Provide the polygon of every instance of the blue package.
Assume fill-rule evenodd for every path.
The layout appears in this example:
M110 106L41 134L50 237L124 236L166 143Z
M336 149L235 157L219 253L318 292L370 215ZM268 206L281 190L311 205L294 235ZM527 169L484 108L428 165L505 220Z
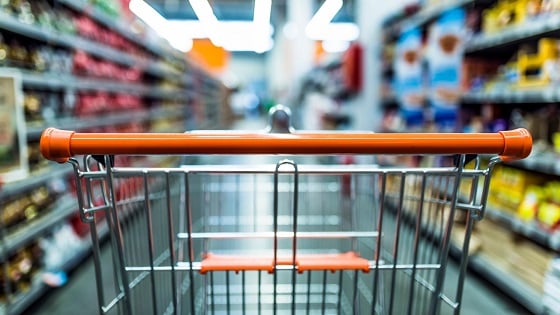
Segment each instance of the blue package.
M430 112L433 116L432 118L438 126L440 130L445 131L452 129L456 124L461 94L461 73L463 58L465 31L466 15L464 9L454 9L444 13L434 24L430 30L429 35L427 53L426 59L428 63L429 81L429 89L428 98L430 106Z
M395 70L395 80L394 84L396 97L400 107L402 117L408 127L413 128L421 126L423 122L424 88L421 48L422 42L421 43L422 35L419 29L415 28L403 32L398 39L395 50L394 68Z

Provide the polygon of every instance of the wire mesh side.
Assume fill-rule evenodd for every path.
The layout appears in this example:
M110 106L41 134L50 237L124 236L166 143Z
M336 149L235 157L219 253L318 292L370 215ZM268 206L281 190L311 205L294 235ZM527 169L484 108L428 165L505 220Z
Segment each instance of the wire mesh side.
M112 168L110 176L96 170L82 173L80 179L100 183L84 187L87 200L101 194L103 202L99 205L92 202L91 207L107 206L115 211L111 218L96 217L96 221L113 220L110 242L113 265L98 265L98 279L102 284L100 303L103 311L112 314L126 313L128 307L132 313L176 314L260 313L267 314L275 309L280 312L317 312L337 314L425 314L432 311L434 299L442 314L452 313L460 308L458 296L463 278L447 279L444 267L448 251L442 240L450 238L459 245L466 244L471 231L455 226L462 217L468 217L481 201L476 196L468 203L461 203L452 211L459 200L446 189L458 186L460 175L474 182L487 177L487 172L474 169L460 172L454 167L431 169L384 169L373 166L361 168L301 168L297 178L298 188L294 188L294 170L288 169L278 173L278 185L274 184L274 166L266 170L240 171L232 165L227 172L198 170L186 168L164 169ZM295 223L297 227L297 254L356 252L369 261L370 271L309 271L298 273L293 265L278 266L273 275L263 271L218 271L200 274L201 262L207 254L271 255L275 253L272 235L285 235L278 239L278 255L293 256ZM294 219L294 200L297 205L297 225ZM442 281L441 293L437 288L438 278ZM278 203L278 211L274 212L275 196ZM113 213L107 208L97 213ZM457 231L463 232L462 238L457 236Z

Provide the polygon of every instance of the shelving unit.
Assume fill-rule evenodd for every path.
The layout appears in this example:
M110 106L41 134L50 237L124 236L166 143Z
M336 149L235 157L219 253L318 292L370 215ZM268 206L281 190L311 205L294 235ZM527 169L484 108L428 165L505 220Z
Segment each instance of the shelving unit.
M178 88L168 88L152 87L137 83L132 83L94 78L85 78L76 76L69 74L60 74L56 75L48 73L37 73L25 71L22 74L22 82L24 86L31 88L57 90L97 91L128 93L146 97L168 100L175 100L188 99L190 94L187 90L183 90Z
M452 9L474 4L479 0L449 0L437 5L433 5L426 8L422 8L414 14L405 16L396 16L388 20L396 20L389 23L384 23L384 27L390 29L391 37L396 37L401 30L411 28L420 27L434 20L444 12Z
M28 190L36 187L51 179L55 178L59 178L64 176L70 174L72 168L56 168L48 168L34 174L25 180L7 184L4 184L0 190L0 201L2 199L20 194Z
M505 272L499 268L494 266L492 260L482 255L476 255L469 256L469 268L483 277L529 310L533 314L544 314L544 306L540 294L525 284L524 281L509 273ZM453 251L457 251L459 249L453 249Z
M46 214L42 215L38 218L12 232L5 236L3 243L4 249L4 254L8 254L32 240L34 240L44 232L77 211L77 202L73 196L68 195L57 200L51 207L51 209L46 209Z
M91 4L86 0L58 0L58 2L67 6L77 11L82 12L97 21L122 35L133 42L139 45L164 58L171 57L179 59L183 58L179 52L169 47L164 48L162 44L157 44L149 41L137 34L131 31L129 26L125 22L118 20L106 15L106 14Z
M546 88L519 90L510 90L512 89L498 91L482 92L467 92L462 97L462 101L465 103L481 103L490 102L498 104L531 103L551 103L560 101L560 92L558 88L554 87L548 87Z
M543 17L535 19L518 26L512 26L502 31L491 34L484 34L475 36L468 41L465 48L466 54L481 52L498 48L545 36L556 35L560 34L560 16L556 15L548 17Z
M403 22L404 28L409 28L418 27L424 25L429 22L435 19L444 12L452 9L465 6L473 3L477 0L453 0L451 1L447 1L443 3L438 5L434 5L427 8L422 9L413 16L408 18Z
M560 166L554 157L547 154L541 154L519 161L512 161L505 164L511 166L518 168L530 171L544 174L549 175L560 176Z
M528 44L534 45L543 37L560 39L560 11L525 20L523 24L509 27L491 34L483 33L473 35L465 44L464 56L475 61L490 60L496 63L501 61L504 65L511 60L503 60L512 56L518 47ZM526 112L536 112L540 109L549 108L560 101L560 95L556 83L546 86L539 85L519 87L513 83L499 81L492 86L484 87L476 85L476 90L461 94L460 107L468 114L478 110L487 109L488 104L495 104L496 113L510 113L514 110ZM469 259L469 268L477 273L535 314L545 314L543 294L529 285L531 279L523 278L510 270L505 270L496 264L495 257L481 253L475 253ZM517 217L515 213L491 206L486 208L485 220L500 227L513 238L524 240L552 255L560 253L560 231L548 231L536 222L526 222ZM385 33L383 47L388 47L397 41L399 32L409 27L422 28L426 33L428 24L449 9L460 7L470 8L477 12L483 12L479 9L490 8L498 0L478 1L466 1L446 2L442 5L422 10L411 16L390 19L384 25ZM560 176L560 165L557 154L552 152L534 152L534 154L525 160L502 163L508 167L519 169L550 179ZM385 67L380 72L386 83L384 87L388 87L395 74L392 68L392 49L384 49L383 54ZM458 258L462 252L452 245L452 254ZM444 194L451 193L444 187L434 187ZM393 101L389 98L381 100L381 107ZM509 72L505 75L515 76ZM516 70L512 67L511 72Z
M560 251L560 233L554 233L548 232L534 222L525 222L517 218L512 214L507 213L507 212L490 207L486 208L486 216L489 218L501 223L513 231L537 243L554 251Z
M506 272L494 264L491 257L483 253L476 252L470 254L468 258L468 268L472 271L478 274L517 301L526 308L533 314L544 314L544 307L540 293L531 287L527 286L521 278L514 274ZM507 224L519 224L519 221L510 216L504 215L499 211L493 210L487 208L486 213L487 217L494 219L498 216L502 217L498 221L502 223L507 221ZM526 226L518 230L526 232L525 236L540 237L546 242L552 239L547 235L543 235L543 232L533 227ZM462 249L451 236L450 251L450 255L457 260L462 259ZM436 234L434 229L422 228L422 233L429 236L428 239L439 242L441 241ZM435 187L433 188L440 191L444 194L450 194L449 187ZM388 210L396 212L398 208L397 204L388 203ZM415 224L416 219L413 216L409 221L403 220L407 224ZM456 224L455 230L463 228L460 224Z
M52 28L41 27L37 24L27 24L0 9L0 31L5 37L19 39L34 47L48 46L66 52L82 51L98 60L114 65L118 69L134 69L140 72L140 80L126 81L116 77L95 77L79 72L60 73L49 70L38 72L23 67L18 69L25 92L53 95L58 98L103 93L110 96L125 95L141 98L141 109L109 108L94 113L75 116L73 111L66 108L64 113L56 114L54 118L42 117L41 121L28 121L26 125L27 141L38 141L43 130L48 127L79 131L94 128L109 128L128 125L132 122L141 124L144 129L153 122L158 122L157 129L172 132L183 132L188 124L192 128L220 129L220 99L224 86L186 58L184 54L172 48L165 40L156 38L151 34L140 34L130 28L130 23L108 15L87 0L54 0L54 9L61 8L69 9L72 14L85 16L127 41L132 48L122 51L114 46L75 34L61 33ZM0 264L8 264L8 257L37 240L77 212L77 202L73 196L63 195L35 218L8 230L0 230ZM71 166L53 165L34 171L26 180L5 184L0 189L0 202L17 198L55 179L67 177L73 172ZM21 314L37 299L50 289L38 275L32 282L29 290L17 293L5 302L0 302L0 314ZM68 272L77 266L91 252L91 241L86 237L81 247L63 265L60 271ZM101 238L108 236L108 228L102 221L99 229ZM209 114L196 120L191 116L193 112L203 112ZM169 121L169 126L161 125L162 121Z
M30 289L28 291L18 294L10 306L9 310L0 306L0 313L10 315L22 314L29 306L51 289L48 285L44 283L40 276L38 276L33 279ZM89 239L85 239L80 247L78 248L73 256L67 258L65 262L62 264L61 271L67 272L77 267L91 252L91 242ZM104 224L98 228L99 238L104 240L108 235L109 231L107 225Z
M130 112L115 113L106 115L100 115L92 117L76 118L61 118L54 121L37 124L27 124L27 135L28 139L38 139L43 131L48 127L55 126L60 129L73 130L81 130L91 128L117 125L133 121L137 121L141 122L158 119L182 117L184 114L184 108L180 107L170 109L164 108L162 109L158 108L150 110Z
M106 45L94 42L88 39L80 37L76 35L62 34L33 25L23 23L17 19L5 13L0 11L0 29L6 30L23 36L45 42L53 45L57 45L71 49L82 50L97 57L115 62L124 65L138 67L151 74L162 77L171 76L178 76L179 72L169 68L159 63L143 59L125 52L120 51Z
M78 77L70 74L58 74L26 72L22 72L22 82L26 87L48 89L63 89L86 90L98 91L117 92L124 92L133 93L141 95L146 95L150 92L151 88L137 83L130 83L118 81L112 81L104 79Z

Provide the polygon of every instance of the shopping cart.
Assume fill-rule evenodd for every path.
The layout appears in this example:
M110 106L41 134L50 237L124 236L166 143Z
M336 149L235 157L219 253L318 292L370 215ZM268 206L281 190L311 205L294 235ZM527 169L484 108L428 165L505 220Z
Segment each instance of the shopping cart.
M41 137L41 149L45 157L60 162L69 162L74 168L82 220L90 224L100 314L316 314L459 314L473 222L483 217L492 166L501 160L527 157L531 149L531 136L523 129L490 134L383 134L361 133L300 133L287 127L285 112L277 108L273 112L285 121L270 128L273 132L218 132L174 134L96 134L47 129ZM414 155L438 156L443 166L426 168L371 165L317 164L315 157L325 154ZM177 167L124 167L119 165L119 156L154 155L196 155L224 155L219 165L185 165ZM452 248L460 250L459 261L447 259ZM101 250L100 239L106 230L110 245ZM262 156L267 163L258 165L254 155ZM225 156L240 163L227 165ZM84 155L82 164L71 156Z

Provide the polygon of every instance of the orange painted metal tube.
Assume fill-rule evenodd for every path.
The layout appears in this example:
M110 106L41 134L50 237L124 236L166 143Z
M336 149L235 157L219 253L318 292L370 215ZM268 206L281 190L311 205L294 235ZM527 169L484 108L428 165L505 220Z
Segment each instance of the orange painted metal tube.
M43 156L48 159L60 162L66 161L74 155L95 154L155 155L192 154L498 154L504 159L520 159L528 156L532 148L532 137L526 129L519 129L494 133L476 133L472 134L454 133L340 133L306 133L284 134L250 133L161 133L157 134L131 133L81 133L50 128L43 132L40 145Z

